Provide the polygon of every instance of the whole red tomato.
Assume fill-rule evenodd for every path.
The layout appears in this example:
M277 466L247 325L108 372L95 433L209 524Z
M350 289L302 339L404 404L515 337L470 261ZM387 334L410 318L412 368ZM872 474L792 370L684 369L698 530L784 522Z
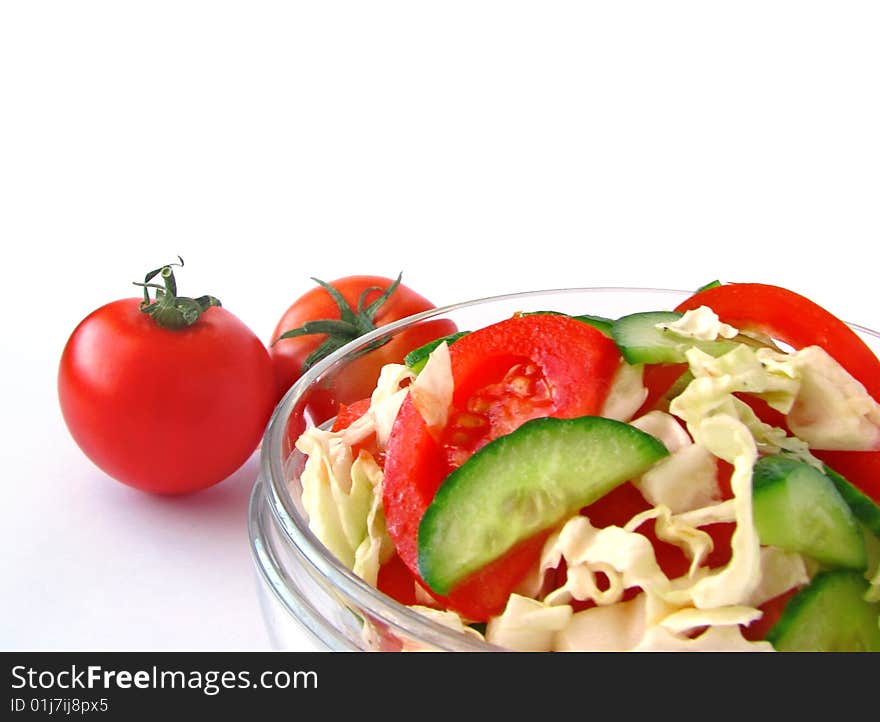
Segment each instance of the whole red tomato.
M199 490L224 480L246 461L258 445L275 403L275 388L271 362L266 347L247 326L210 296L193 299L177 297L170 265L146 275L144 300L129 297L109 303L92 312L76 327L63 350L58 375L58 392L63 417L75 441L89 458L113 479L142 490L162 494L180 494ZM150 303L145 288L158 288L156 301ZM158 274L165 282L164 289L148 282Z
M395 280L380 276L354 274L329 283L314 279L318 286L308 291L292 303L276 325L269 348L274 367L278 400L307 369L343 345L374 329L414 314L435 308L431 302L400 282L400 276ZM424 321L397 334L389 341L357 358L310 393L307 406L317 424L334 416L340 404L349 404L369 396L374 388L382 366L388 363L401 363L408 352L435 339L454 333L458 329L452 321L445 319Z

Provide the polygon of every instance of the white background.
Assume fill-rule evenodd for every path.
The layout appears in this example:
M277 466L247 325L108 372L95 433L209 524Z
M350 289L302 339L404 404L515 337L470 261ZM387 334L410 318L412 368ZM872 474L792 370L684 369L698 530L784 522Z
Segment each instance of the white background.
M228 481L182 500L150 497L115 483L90 464L68 436L58 408L54 377L64 341L82 317L108 300L131 295L145 272L183 255L179 284L193 295L211 292L267 342L280 313L318 277L328 281L352 273L398 274L438 305L504 291L563 286L622 285L693 288L713 279L779 283L809 296L848 320L877 328L877 242L880 235L880 6L873 2L416 2L52 2L7 0L0 5L0 240L3 256L0 398L3 475L0 538L0 647L10 650L268 649L245 531L246 502L257 471L253 460Z

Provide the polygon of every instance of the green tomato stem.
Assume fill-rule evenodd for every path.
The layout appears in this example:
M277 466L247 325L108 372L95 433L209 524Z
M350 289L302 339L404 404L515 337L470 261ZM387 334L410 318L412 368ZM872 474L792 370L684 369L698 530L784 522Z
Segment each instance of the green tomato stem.
M400 285L403 272L384 290L379 286L371 286L362 290L355 309L351 306L334 286L316 278L311 278L328 293L338 308L339 319L315 319L307 321L299 327L284 332L271 342L271 347L282 340L302 336L325 333L326 337L309 355L304 362L301 370L302 374L319 361L351 341L376 329L374 318L379 309L383 306ZM371 304L365 306L367 296L374 291L383 291ZM387 342L387 340L378 342L377 346Z
M204 295L197 298L181 297L177 295L177 285L172 266L183 267L184 263L182 258L178 255L178 263L171 263L147 273L143 282L134 282L134 285L142 287L144 299L139 305L140 311L151 316L158 325L169 330L178 330L193 325L209 307L223 305L216 297ZM151 282L158 276L163 280L163 285ZM150 289L155 289L155 299L151 299L149 293Z

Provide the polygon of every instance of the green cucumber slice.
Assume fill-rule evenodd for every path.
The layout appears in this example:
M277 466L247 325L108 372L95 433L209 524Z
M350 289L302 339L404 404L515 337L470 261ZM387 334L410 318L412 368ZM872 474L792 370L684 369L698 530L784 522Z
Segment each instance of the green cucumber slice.
M668 452L658 439L625 423L602 417L586 416L571 419L539 418L527 422L514 431L487 444L445 479L422 518L418 534L420 575L436 593L446 594L460 581L536 533L553 527L622 483L639 475Z
M606 317L587 314L583 314L572 317L587 324L592 326L607 336L611 338L614 320Z
M880 652L880 603L872 603L865 600L869 585L860 573L846 570L833 570L818 573L808 586L797 593L786 606L780 618L767 634L767 639L777 651L858 652Z
M880 507L869 497L863 493L844 477L826 465L825 473L834 484L841 495L850 507L854 514L875 536L880 537Z
M863 533L856 517L830 478L806 462L783 456L767 456L758 460L753 470L753 509L754 523L761 543L806 555L828 567L862 570L867 569L867 557Z
M470 332L462 331L438 338L412 350L404 357L404 364L416 373L420 372L426 363L429 355L433 351L442 343L446 343L450 345Z
M736 347L737 341L723 339L714 341L693 339L660 329L656 325L660 323L671 323L681 318L683 314L672 311L650 311L626 315L616 320L612 327L612 337L626 360L631 364L644 363L681 363L686 362L685 352L692 347L696 347L714 356L720 356Z

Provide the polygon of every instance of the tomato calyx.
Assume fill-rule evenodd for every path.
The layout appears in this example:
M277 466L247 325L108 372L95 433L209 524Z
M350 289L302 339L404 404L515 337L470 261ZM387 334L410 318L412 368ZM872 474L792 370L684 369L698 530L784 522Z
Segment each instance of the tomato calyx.
M183 259L178 255L178 262L165 265L146 274L144 282L134 282L134 285L143 287L144 299L139 305L139 310L151 316L160 327L171 330L177 330L193 325L209 307L223 305L216 297L204 295L194 299L177 295L177 287L172 266L184 267ZM162 278L163 285L150 282L158 276ZM149 289L155 289L155 300L150 299Z
M338 307L340 317L336 319L317 319L308 321L296 328L284 332L271 342L271 346L284 339L317 334L326 334L326 339L303 361L302 374L324 358L348 343L376 329L375 318L376 314L398 288L402 279L401 273L384 291L381 286L370 286L362 290L356 308L352 307L334 286L314 277L311 279L325 289ZM373 291L381 291L380 295L366 306L367 296ZM381 340L364 351L371 350L385 343Z

